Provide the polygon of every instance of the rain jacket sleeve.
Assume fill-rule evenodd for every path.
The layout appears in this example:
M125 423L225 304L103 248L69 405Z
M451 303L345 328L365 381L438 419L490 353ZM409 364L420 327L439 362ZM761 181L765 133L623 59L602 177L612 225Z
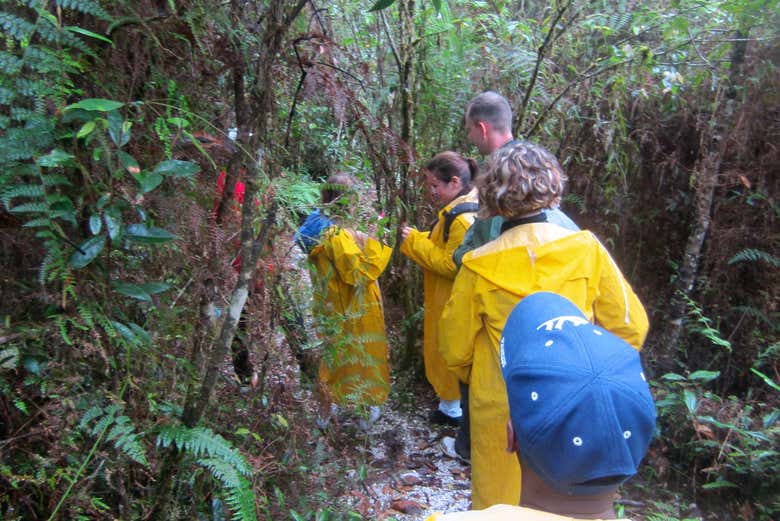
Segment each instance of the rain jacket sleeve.
M600 275L598 285L598 293L593 304L594 317L597 324L620 337L636 349L640 350L648 332L649 324L644 307L606 249L600 244L599 255Z
M401 252L423 268L450 279L454 278L458 268L453 260L453 253L463 240L469 227L464 219L455 218L450 226L448 240L444 247L437 246L429 237L429 233L413 229L401 245Z
M440 351L446 362L449 369L464 383L469 383L474 353L475 338L483 326L482 321L483 306L480 293L474 290L478 278L472 270L460 270L455 279L450 298L445 305L441 320L442 327L439 328L439 341Z
M326 254L333 264L341 280L348 285L354 286L376 280L384 270L389 262L393 249L368 236L365 243L365 247L361 250L348 230L344 229L339 229L333 232L330 240L325 242Z

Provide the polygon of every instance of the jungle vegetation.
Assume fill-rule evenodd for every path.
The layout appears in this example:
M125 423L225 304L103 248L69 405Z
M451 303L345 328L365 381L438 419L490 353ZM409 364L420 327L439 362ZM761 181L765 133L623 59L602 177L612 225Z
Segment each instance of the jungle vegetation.
M643 352L659 411L659 429L639 481L643 519L778 519L780 512L780 358L778 291L780 279L780 11L777 0L538 1L528 0L261 0L3 0L0 7L0 510L4 519L349 519L360 515L344 511L310 469L307 445L313 418L284 383L282 367L301 367L295 378L310 382L317 348L300 328L304 297L291 274L292 231L317 202L319 182L335 171L353 172L375 195L367 216L377 215L394 246L400 221L426 223L432 216L422 197L421 163L443 149L470 151L463 130L463 108L473 95L487 88L505 94L516 112L514 134L543 144L560 158L571 181L562 207L584 228L593 229L607 246L647 307L652 329ZM419 368L422 293L419 271L398 256L382 279L386 305L398 319L393 341L393 368ZM236 180L246 183L241 210L233 203Z

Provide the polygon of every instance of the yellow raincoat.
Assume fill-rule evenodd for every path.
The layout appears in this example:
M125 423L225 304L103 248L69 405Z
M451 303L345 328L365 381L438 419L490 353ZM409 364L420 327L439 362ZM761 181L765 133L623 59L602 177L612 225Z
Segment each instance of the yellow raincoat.
M440 334L442 353L450 368L465 382L470 382L472 489L473 509L483 509L495 504L518 504L520 497L520 470L516 455L506 453L506 427L509 416L508 402L499 362L499 342L506 319L519 300L533 292L550 291L565 296L577 305L588 318L640 350L648 329L647 316L641 303L606 250L594 235L586 231L574 232L550 223L531 223L510 228L493 241L466 254L443 313Z
M325 389L336 403L354 405L380 405L386 401L389 390L388 346L386 337L381 294L377 279L384 270L390 259L393 249L370 237L365 240L365 245L359 245L351 231L332 225L323 233L321 242L310 251L309 257L316 271L313 278L315 307L318 312L320 332L325 342L319 369L319 377Z
M456 198L438 212L438 220L430 232L424 231L412 230L401 246L401 252L424 269L424 303L425 309L423 337L423 353L426 377L439 398L443 400L460 400L458 379L448 368L438 349L438 326L442 311L449 296L457 270L452 254L460 244L476 216L476 212L464 212L455 217L450 226L448 240L444 243L444 214L460 203L477 203L478 199L476 187L467 194Z

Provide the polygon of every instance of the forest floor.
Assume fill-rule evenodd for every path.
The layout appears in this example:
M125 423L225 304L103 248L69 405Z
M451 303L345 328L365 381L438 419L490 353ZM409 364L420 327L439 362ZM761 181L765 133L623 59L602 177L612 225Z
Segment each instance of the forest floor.
M419 371L398 369L401 364L393 357L402 341L400 311L392 306L385 310L393 371L390 396L382 409L382 415L367 431L359 428L360 417L353 411L341 410L324 429L316 427L318 405L314 387L295 365L283 335L276 335L278 353L289 353L276 360L267 374L269 389L284 389L275 401L281 410L296 411L289 419L295 424L288 433L297 449L298 475L288 475L290 481L282 488L298 497L288 499L287 508L293 509L293 503L312 514L326 507L332 512L348 513L347 519L368 519L404 521L423 520L432 513L469 510L471 503L470 465L444 455L440 441L446 436L456 436L457 428L432 424L427 418L437 404L434 393ZM652 486L638 476L622 493L620 515L639 521L646 518L641 514ZM308 279L307 270L299 268L295 281L305 286Z

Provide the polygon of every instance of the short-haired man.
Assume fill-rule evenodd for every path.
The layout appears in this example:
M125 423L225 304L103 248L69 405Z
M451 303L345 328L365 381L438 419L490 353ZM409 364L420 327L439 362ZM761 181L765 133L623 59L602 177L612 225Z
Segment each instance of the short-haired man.
M513 112L510 105L505 97L493 91L485 91L472 98L466 106L465 115L465 128L468 140L475 145L482 155L489 156L501 148L519 143L513 136L512 129ZM499 237L504 220L500 215L484 219L477 218L464 237L463 241L453 253L453 262L460 268L463 256L468 252ZM470 460L470 423L467 383L460 382L462 419L456 439L444 438L442 443L447 454L466 460ZM541 210L547 221L578 232L580 228L557 206Z
M427 521L561 521L575 519L611 519L615 517L613 503L617 487L636 473L638 466L646 453L655 428L656 412L637 350L616 335L592 323L573 302L556 293L538 292L526 297L516 305L508 317L500 339L500 366L506 386L510 415L506 433L508 450L516 452L523 468L520 506L498 505L484 510L432 516Z

